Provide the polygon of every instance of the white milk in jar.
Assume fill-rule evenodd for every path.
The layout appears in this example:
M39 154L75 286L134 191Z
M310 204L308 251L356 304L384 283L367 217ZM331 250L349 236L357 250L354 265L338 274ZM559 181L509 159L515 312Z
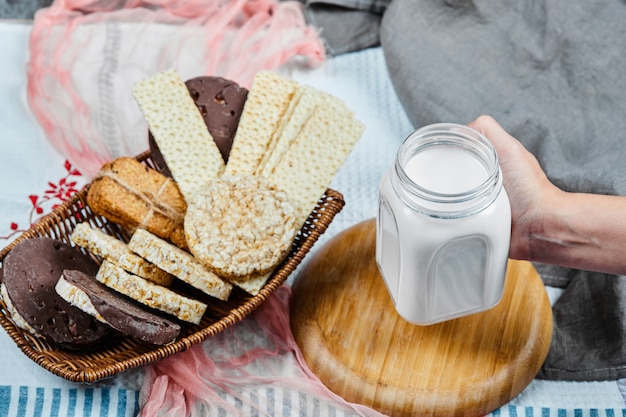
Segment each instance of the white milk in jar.
M495 150L489 141L478 132L466 126L446 123L427 126L416 131L407 138L400 147L393 165L385 172L380 185L376 243L376 259L379 269L399 314L411 323L426 325L486 310L496 305L501 299L504 286L510 239L511 215L508 197L502 185L502 175Z

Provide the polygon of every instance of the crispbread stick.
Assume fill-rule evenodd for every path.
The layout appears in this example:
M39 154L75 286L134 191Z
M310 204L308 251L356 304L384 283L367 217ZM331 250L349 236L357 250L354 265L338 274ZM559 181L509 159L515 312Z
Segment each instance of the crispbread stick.
M200 188L221 175L224 169L224 161L218 148L210 134L186 86L176 71L171 69L142 80L133 87L133 94L142 111L160 151L173 177L187 200Z
M331 182L337 171L351 151L363 132L364 125L356 120L348 109L336 103L336 106L318 106L287 152L277 165L269 180L280 189L286 191L297 212L296 216L297 224L301 227Z
M279 129L284 117L297 90L298 84L294 81L286 79L271 71L261 71L256 74L250 90L240 119L224 174L229 176L238 175L251 175L255 173L271 142L273 136Z

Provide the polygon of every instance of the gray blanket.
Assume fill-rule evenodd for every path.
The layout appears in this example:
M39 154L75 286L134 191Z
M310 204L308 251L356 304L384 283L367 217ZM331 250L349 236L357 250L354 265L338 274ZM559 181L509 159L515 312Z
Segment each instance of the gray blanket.
M616 0L442 0L436 1L392 0L379 21L379 11L372 10L369 29L380 23L379 40L384 51L392 82L409 118L417 127L436 122L468 122L480 114L491 114L536 156L549 177L557 186L570 191L626 195L626 2ZM554 306L555 328L550 352L539 376L550 379L583 380L616 379L626 377L626 278L537 264L537 268L546 284L566 289ZM333 7L343 2L343 19L333 21L333 16L325 16L325 28L322 34L333 41L333 51L341 51L341 39L349 46L365 40L362 32L351 30L346 14L356 1L334 0ZM359 11L367 10L367 0L360 0Z
M325 43L326 51L329 56L335 56L341 54L379 45L379 29L383 14L391 0L299 0L304 6L304 12L308 22L319 30Z

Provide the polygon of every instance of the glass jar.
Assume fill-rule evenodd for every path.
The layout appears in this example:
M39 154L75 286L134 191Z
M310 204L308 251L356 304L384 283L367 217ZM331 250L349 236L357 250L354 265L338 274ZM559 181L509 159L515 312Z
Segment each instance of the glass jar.
M405 319L414 324L427 325L486 310L496 305L501 299L504 286L510 241L511 215L509 200L502 183L502 175L494 147L482 134L464 125L443 123L426 126L409 135L400 147L393 164L382 177L379 193L379 207L376 223L376 262L398 313Z

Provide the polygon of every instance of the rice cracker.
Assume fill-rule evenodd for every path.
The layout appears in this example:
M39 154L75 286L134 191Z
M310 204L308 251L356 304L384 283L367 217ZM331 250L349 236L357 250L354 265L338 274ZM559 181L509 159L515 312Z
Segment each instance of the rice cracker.
M261 71L256 74L251 87L240 119L224 174L229 176L236 175L251 175L255 173L270 145L273 135L280 131L281 123L285 122L292 100L298 89L298 83L287 79L271 71Z
M285 192L274 188L264 177L244 176L225 176L214 182L190 202L185 219L185 232L190 250L203 265L225 279L245 279L269 273L282 261L289 251L297 231L294 215L295 211Z
M126 243L97 229L92 228L88 223L78 223L69 238L77 245L86 249L93 254L116 264L125 270L160 285L169 286L174 278L171 275L139 256L131 250Z
M232 285L224 281L212 272L206 270L192 255L169 243L159 238L146 230L137 229L131 238L128 245L131 250L190 285L200 290L209 295L222 300L227 300L232 289Z
M133 87L133 94L141 109L166 163L182 193L187 200L200 188L219 176L223 173L225 164L220 152L208 130L199 111L183 81L175 70L170 69L140 81Z
M181 320L197 324L199 324L208 306L202 302L188 298L165 287L150 282L142 278L127 272L120 267L111 262L105 260L101 265L96 275L97 280L108 287L137 301L147 306L164 312L174 316Z

